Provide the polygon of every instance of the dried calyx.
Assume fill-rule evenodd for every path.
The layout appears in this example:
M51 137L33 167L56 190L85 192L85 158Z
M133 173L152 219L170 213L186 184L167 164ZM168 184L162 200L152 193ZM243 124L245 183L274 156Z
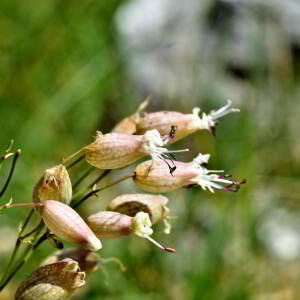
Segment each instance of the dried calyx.
M72 248L70 249L60 250L48 257L46 259L42 264L42 266L58 262L63 260L67 258L69 258L75 261L79 264L80 270L86 272L93 272L97 270L98 268L99 255L86 248Z
M142 211L148 213L152 224L154 224L162 220L165 226L164 233L169 234L171 230L171 226L169 222L170 217L169 213L171 212L167 206L168 198L162 195L144 194L124 194L117 197L110 202L107 209L113 211L133 217L139 212Z
M47 200L55 200L69 205L71 201L72 197L72 185L67 171L65 167L61 164L48 169L46 169L43 175L39 181L34 188L33 193L33 202L43 202Z
M69 299L76 289L83 286L85 283L85 273L81 272L77 262L71 259L65 259L65 260L43 266L32 273L26 280L22 282L16 292L15 297L16 300L35 300L39 299L48 300L62 300Z

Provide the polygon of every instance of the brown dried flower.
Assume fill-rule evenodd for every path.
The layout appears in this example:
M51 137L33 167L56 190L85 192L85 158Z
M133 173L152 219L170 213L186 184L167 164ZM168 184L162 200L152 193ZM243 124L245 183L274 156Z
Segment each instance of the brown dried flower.
M69 248L71 249L66 249L57 251L48 257L43 261L42 266L58 262L63 260L67 258L69 258L77 262L78 262L81 271L87 272L87 273L96 271L98 268L99 255L86 248Z
M115 211L133 217L139 212L142 211L148 213L152 224L154 224L161 220L163 220L165 224L165 233L169 234L171 227L168 221L170 217L169 214L170 210L167 206L168 198L162 195L144 194L124 194L117 197L110 202L108 206L108 210Z
M43 202L47 200L55 200L66 204L70 204L72 197L72 186L66 167L60 164L49 169L46 169L44 174L34 188L33 193L33 202Z
M26 280L22 282L16 292L15 297L16 300L62 300L69 299L76 289L84 285L85 273L80 271L79 267L77 262L71 259L66 259L64 260L41 267L32 273Z

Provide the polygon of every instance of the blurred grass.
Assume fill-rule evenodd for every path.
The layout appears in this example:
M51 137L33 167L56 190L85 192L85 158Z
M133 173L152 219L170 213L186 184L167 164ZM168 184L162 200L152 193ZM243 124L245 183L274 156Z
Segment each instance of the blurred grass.
M254 50L260 64L235 70L220 53L214 59L219 68L213 71L202 68L202 82L190 77L195 93L191 98L163 97L136 84L128 74L128 57L121 51L119 36L114 24L115 11L126 1L16 1L2 0L0 4L0 110L0 151L4 150L10 139L15 139L15 147L22 149L22 156L18 163L15 175L2 202L7 202L11 196L16 203L30 201L32 189L44 170L93 140L96 129L107 133L117 121L134 112L139 102L152 92L153 100L148 111L166 109L190 113L195 103L206 111L216 108L228 97L226 83L230 82L230 89L237 96L233 100L241 109L241 113L225 117L218 126L216 139L206 132L200 132L177 144L175 148L188 147L191 153L178 155L181 160L190 161L199 151L212 153L210 169L224 169L238 178L247 178L247 183L237 194L217 192L213 194L206 193L197 188L169 193L171 212L178 217L173 223L173 233L164 237L161 225L155 226L155 237L165 245L175 247L179 252L175 255L162 253L144 240L135 237L103 242L102 257L119 257L129 270L123 274L115 265L105 265L107 276L99 272L91 276L78 299L174 299L237 300L241 299L272 300L298 299L300 295L299 286L299 255L289 260L275 254L265 241L257 233L274 209L282 209L299 217L299 112L299 59L286 44L281 53L269 45L268 21L264 14L258 13L263 25L261 32L265 39L258 38L259 47ZM27 210L10 209L1 216L0 273L4 270L16 237L18 225L27 215ZM11 299L18 284L53 250L47 241L0 295L0 299ZM97 204L89 204L83 214L105 205L115 193L135 191L133 184L127 183L104 194ZM243 79L235 77L237 70L248 75ZM5 164L2 174L7 174L9 165ZM77 174L71 172L73 181ZM224 35L221 43L227 43ZM111 176L119 176L117 171Z

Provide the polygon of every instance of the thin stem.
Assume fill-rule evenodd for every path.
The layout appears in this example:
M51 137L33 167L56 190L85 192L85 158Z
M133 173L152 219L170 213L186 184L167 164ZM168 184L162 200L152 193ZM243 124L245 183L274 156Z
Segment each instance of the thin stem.
M133 177L135 175L131 174L123 177L122 178L115 181L99 189L94 190L90 192L82 199L76 202L72 205L72 208L76 208L83 203L83 202L99 192L100 191L102 191L119 183Z
M10 274L5 280L1 282L0 289L0 293L4 288L9 282L13 277L29 259L33 253L33 252L46 238L44 239L43 237L47 234L43 234L39 239L34 245L29 245L25 250L23 256L17 264ZM34 239L36 239L42 229L43 229L44 226L45 225L40 223L39 226L38 230L35 233Z
M66 166L66 169L69 169L75 165L79 162L84 158L84 155L80 157L68 166Z
M106 264L112 262L117 263L119 267L122 272L125 272L127 269L125 265L124 267L124 265L120 260L120 259L113 257L109 258L100 258L99 260L102 264Z
M104 170L104 172L97 177L88 187L88 188L92 188L95 184L99 183L103 178L111 172L111 171L109 168L108 170Z
M19 237L20 242L21 241L28 237L34 233L40 228L43 223L44 225L44 221L42 219L39 224L32 230L28 233L24 235Z
M94 188L95 184L99 183L111 170L104 170L104 172L99 175L95 180L86 187L82 189L78 192L77 192L73 198L72 202L76 202L76 199L80 198L85 192L92 188ZM93 168L94 170L96 169L94 168ZM95 194L94 192L93 194Z
M15 168L16 162L21 153L21 150L17 150L17 152L15 153L11 168L9 175L4 186L3 187L1 192L0 193L0 199L2 196L6 190L12 177L13 173Z
M145 236L145 238L149 240L151 242L157 246L163 251L172 253L176 253L176 250L172 248L166 247L165 247L161 245L156 241L149 236Z
M90 192L80 200L76 202L74 202L76 203L70 206L75 209L76 208L80 205L86 200L93 196L94 195L95 195L102 189L96 189L98 190L94 190Z
M11 151L14 141L15 140L11 140L10 143L9 143L7 148L4 152L4 153L1 158L1 165L2 163L2 162L12 155L14 154Z
M81 182L95 170L95 169L96 168L92 167L88 170L87 171L87 172L82 175L73 185L72 187L73 191L78 187Z
M21 203L15 204L7 203L7 204L0 206L0 210L3 209L9 208L26 207L40 207L45 205L42 203Z
M68 163L71 159L72 161L74 157L76 157L83 152L84 148L81 148L80 150L71 155L65 159L63 159L63 165L68 169L74 165L81 160L84 156L85 155L81 155L77 160L74 161L76 162L72 163L68 166L67 162Z
M5 272L2 277L1 284L3 281L6 277L14 261L18 251L21 244L21 238L20 238L25 229L33 214L34 210L33 208L28 215L23 225L22 225L18 235L18 237L16 241L14 249L7 267Z
M21 228L19 234L19 238L24 231L27 225L30 220L31 216L32 217L34 210L35 209L31 209L31 210L24 223Z
M47 240L49 232L49 230L47 230L39 239L35 244L34 243L33 250L34 250L40 246L43 242Z

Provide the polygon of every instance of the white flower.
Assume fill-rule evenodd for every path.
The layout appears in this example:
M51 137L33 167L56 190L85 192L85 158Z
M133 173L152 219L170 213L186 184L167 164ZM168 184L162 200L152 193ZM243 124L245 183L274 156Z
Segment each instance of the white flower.
M204 167L203 164L207 164L210 157L209 153L204 155L200 153L192 162L192 167L197 175L189 180L191 182L200 185L203 190L207 189L214 194L214 189L220 189L232 191L238 191L239 185L245 183L245 181L240 182L227 179L228 176L221 176L213 173L223 173L225 170L209 170ZM226 186L220 185L222 183L228 185Z
M147 238L148 236L152 235L153 231L151 227L152 225L148 213L142 212L140 212L136 214L132 221L132 227L135 234L143 238Z
M166 248L161 245L156 241L149 236L152 235L153 231L151 227L152 225L148 213L142 212L138 212L132 220L132 228L134 233L139 236L147 239L151 242L158 246L161 250L169 252L176 252L176 250L171 248Z
M240 110L236 108L231 108L232 101L231 100L227 100L227 104L216 111L211 111L208 115L204 112L203 111L201 119L199 116L200 110L201 109L197 107L193 109L193 114L195 117L195 126L197 126L199 130L200 129L206 129L212 131L213 133L218 120L219 119L224 116L233 112L240 112Z
M156 160L161 159L165 161L168 159L172 161L172 154L170 157L166 154L173 153L184 152L189 151L189 149L177 150L171 150L171 151L166 148L162 148L162 146L166 145L169 141L169 139L164 137L162 138L158 130L154 129L152 130L146 131L142 138L143 143L142 148L144 152L150 155L153 160ZM175 171L176 167L175 165L172 167L167 163L170 169L171 174Z

